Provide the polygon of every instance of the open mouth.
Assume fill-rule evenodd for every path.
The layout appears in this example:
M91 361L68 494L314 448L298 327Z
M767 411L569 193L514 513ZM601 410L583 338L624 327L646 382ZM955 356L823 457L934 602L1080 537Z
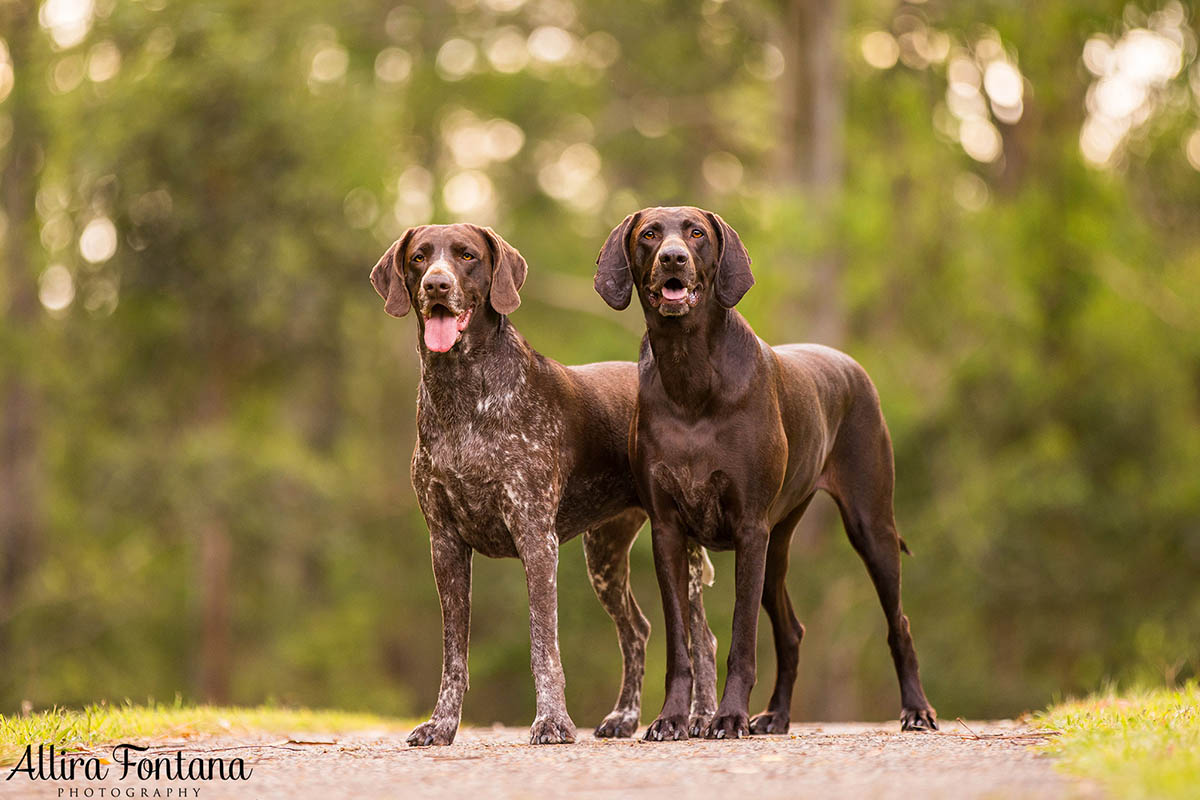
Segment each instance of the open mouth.
M688 286L678 278L669 278L658 291L648 291L648 297L651 305L656 308L664 315L671 316L684 314L698 303L701 285Z
M677 302L685 300L687 296L687 289L679 279L675 278L671 278L663 285L661 294L664 300L673 302Z
M461 337L462 332L469 324L473 308L468 308L462 314L456 315L448 306L441 304L436 304L430 308L425 320L424 340L425 344L432 352L447 352L456 344Z

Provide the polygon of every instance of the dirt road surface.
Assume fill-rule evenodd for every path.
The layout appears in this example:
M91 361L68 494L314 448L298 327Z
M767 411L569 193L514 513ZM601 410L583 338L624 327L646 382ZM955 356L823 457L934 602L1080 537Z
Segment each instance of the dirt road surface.
M791 798L954 798L1100 798L1097 788L1062 776L1034 746L1046 740L1027 728L1011 721L966 723L979 739L952 721L945 721L941 733L900 734L897 723L859 723L793 724L788 736L759 736L741 740L646 743L636 740L597 740L582 730L576 745L530 747L524 728L464 728L450 748L409 748L402 733L370 731L332 736L297 735L289 738L226 737L155 741L150 755L166 756L242 758L254 772L247 781L164 781L149 783L120 778L117 768L104 781L30 782L24 774L0 783L0 796L19 798L81 798L140 797L181 797L180 788L195 789L181 796L211 800L222 798L471 798L712 798L716 797ZM95 751L111 758L110 747Z

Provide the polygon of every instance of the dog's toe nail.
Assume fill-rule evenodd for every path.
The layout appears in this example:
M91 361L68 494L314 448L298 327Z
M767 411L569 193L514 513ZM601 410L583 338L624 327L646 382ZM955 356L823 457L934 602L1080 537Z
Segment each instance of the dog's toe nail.
M717 738L720 739L724 739L726 734L725 730L719 730L717 733Z

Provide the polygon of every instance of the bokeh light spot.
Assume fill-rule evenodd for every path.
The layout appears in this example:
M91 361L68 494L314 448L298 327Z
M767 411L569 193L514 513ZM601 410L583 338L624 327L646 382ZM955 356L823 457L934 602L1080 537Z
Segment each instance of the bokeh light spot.
M433 211L432 195L433 189L433 178L429 171L418 165L412 165L401 174L397 182L397 197L393 212L396 220L400 225L407 227L427 223L432 219Z
M477 50L474 44L466 39L454 38L445 42L439 50L435 62L438 73L445 81L457 81L466 77L474 69L477 59Z
M385 83L393 84L400 83L408 79L411 73L413 63L411 55L406 51L397 47L389 47L380 51L376 57L374 67L377 78Z
M748 71L755 77L764 81L772 81L778 79L783 73L786 65L785 58L779 47L770 43L763 45L760 51L754 56L747 56L745 63Z
M112 40L105 40L93 46L88 54L87 73L88 77L92 82L99 83L105 82L115 77L119 72L122 61L121 51Z
M51 69L51 86L55 93L64 94L76 89L84 78L86 67L84 57L78 54L72 54L59 59Z
M959 133L959 137L963 148L967 155L978 161L987 163L994 162L1000 155L1002 151L1002 140L999 133L989 120L978 117L971 117L963 120Z
M117 234L115 226L108 217L97 217L87 224L80 236L79 243L79 250L84 259L91 263L99 263L109 260L115 254L117 247Z
M1193 41L1190 31L1185 30L1182 7L1175 3L1168 3L1161 12L1150 15L1150 27L1129 27L1115 43L1103 36L1092 36L1085 44L1082 54L1083 64L1097 78L1087 91L1085 103L1088 114L1080 130L1080 148L1085 159L1096 167L1106 167L1113 164L1127 136L1147 122L1164 101L1164 88L1183 69L1184 41ZM1127 26L1132 18L1127 15Z
M1199 172L1200 170L1200 128L1190 134L1186 139L1184 148L1187 159L1190 165Z
M350 226L357 229L367 229L377 220L379 212L378 200L370 190L362 187L356 187L349 192L344 199L343 208L346 219Z
M334 43L326 43L314 55L311 63L310 78L314 81L321 83L330 83L340 80L346 73L349 63L349 56L346 49Z
M513 158L521 149L525 140L525 135L521 128L512 122L502 119L495 119L486 124L486 150L489 157L497 161L503 161Z
M509 74L517 73L527 65L530 57L526 42L526 38L518 28L508 26L489 33L484 43L484 52L489 62L494 69L502 73Z
M1022 78L1018 70L1011 64L1006 61L993 61L987 65L984 75L984 86L990 99L995 103L1002 106L1014 107L1022 101L1023 89Z
M39 11L39 22L49 33L55 45L61 49L67 49L81 43L86 37L91 27L94 14L94 0L45 0Z
M706 156L701 165L703 178L718 192L726 193L735 190L740 184L743 178L743 165L735 155L722 151L717 151Z
M553 26L541 26L532 31L527 40L528 49L533 58L546 63L555 63L563 61L570 56L574 47L574 39L571 34L561 28Z
M10 93L14 85L14 72L10 54L5 41L0 37L0 102L4 101Z
M887 31L877 30L868 33L861 38L861 53L867 64L876 69L889 69L897 63L900 54L900 50L895 38Z
M457 173L448 179L443 189L443 201L450 212L461 215L485 212L491 208L494 193L492 181L482 172L475 170L468 170Z
M965 210L976 213L986 207L989 197L989 192L986 182L979 176L972 172L963 172L956 176L953 183L952 190L955 201Z
M64 265L54 264L47 267L40 277L38 296L42 305L50 312L60 312L66 309L72 302L75 296L75 288L74 281L70 272Z

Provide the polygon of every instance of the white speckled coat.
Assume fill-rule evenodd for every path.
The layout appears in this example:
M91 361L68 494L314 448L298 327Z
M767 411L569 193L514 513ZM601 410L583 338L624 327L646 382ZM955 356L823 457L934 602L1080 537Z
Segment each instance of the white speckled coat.
M394 317L418 307L422 377L418 395L417 441L412 461L412 483L429 526L434 570L443 612L443 677L433 716L410 734L410 745L448 744L454 740L466 688L472 553L522 559L530 600L531 664L536 686L537 714L530 733L532 743L572 742L576 731L566 709L557 628L557 565L559 544L582 533L592 586L616 625L623 658L622 686L614 709L596 729L597 736L630 736L637 728L648 625L629 588L629 549L645 519L628 466L628 439L637 389L636 364L618 361L567 368L533 350L505 316L516 307L526 267L518 253L489 229L459 225L413 228L392 247L372 272L372 280ZM691 554L695 583L691 604L696 680L693 708L701 721L715 710L715 641L703 616L699 578L707 561L699 546Z

